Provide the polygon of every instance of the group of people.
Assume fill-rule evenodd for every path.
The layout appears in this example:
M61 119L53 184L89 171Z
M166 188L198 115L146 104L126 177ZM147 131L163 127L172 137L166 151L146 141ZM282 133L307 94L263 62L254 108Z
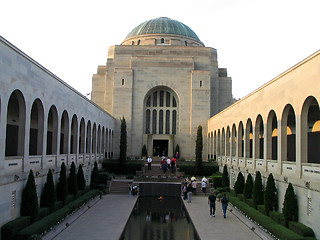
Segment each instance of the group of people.
M171 168L171 171L173 174L176 168L176 164L177 160L174 156L171 160L169 157L167 158L164 156L162 156L161 166L160 167L163 172L163 173L165 176L168 169L170 171Z
M185 201L186 199L188 203L191 203L191 197L192 195L196 195L197 182L195 177L191 177L190 181L189 178L184 179L184 181L182 185L183 187L183 197ZM208 201L210 214L211 217L215 217L215 211L216 209L215 204L216 200L216 196L213 189L208 197ZM226 195L227 194L224 194L220 201L221 201L222 205L223 213L225 219L226 217L226 212L228 204L228 199ZM204 176L201 181L201 186L203 195L205 196L206 194L206 190L208 182L207 178Z
M138 193L138 188L135 184L133 187L132 182L129 182L129 197L132 196L136 196Z

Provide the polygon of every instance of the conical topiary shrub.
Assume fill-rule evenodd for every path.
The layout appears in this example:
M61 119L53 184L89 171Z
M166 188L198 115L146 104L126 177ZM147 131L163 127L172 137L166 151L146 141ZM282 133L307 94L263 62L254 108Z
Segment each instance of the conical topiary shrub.
M80 164L78 169L77 178L78 189L80 190L84 190L85 188L85 184L86 184L83 171L82 165Z
M264 200L265 210L268 216L269 214L269 212L275 210L274 208L276 204L275 202L277 201L276 196L277 196L276 191L275 182L272 173L270 173L268 177L268 178L265 191L264 194Z
M255 208L257 208L257 205L263 204L264 197L264 193L263 189L261 173L258 171L256 174L254 185L253 192L253 200Z
M64 163L62 161L61 168L58 180L57 187L57 192L56 190L57 195L57 199L62 202L65 203L65 200L68 194L68 186L66 174L66 167Z
M203 142L202 131L202 127L200 124L197 129L196 147L195 150L196 162L197 174L199 174L200 175L202 171L202 165L203 167L202 160Z
M77 182L76 169L75 164L76 163L72 162L70 169L68 180L68 192L69 194L73 194L75 196L77 193L78 188L77 186Z
M247 199L252 198L253 184L253 179L251 174L249 173L247 177L244 189L244 195L245 199Z
M98 179L99 181L98 176L99 178L98 173L98 169L97 162L95 162L94 165L91 175L91 182L90 184L91 188L96 188L96 187L98 184Z
M32 169L31 171L30 169L26 185L23 191L22 195L22 199L20 212L21 216L30 216L31 220L31 222L34 222L38 215L38 209L39 207L35 181L33 173Z
M53 179L53 175L51 169L49 169L47 175L46 184L45 182L44 187L41 195L40 206L43 207L49 207L51 211L52 210L54 206L54 204L56 200L56 193Z
M147 150L146 145L143 145L142 150L141 156L144 157L148 156L147 155Z
M282 212L285 220L286 226L288 226L290 220L291 221L298 221L298 205L297 200L293 187L291 183L289 183L289 184L286 191L284 200Z
M244 185L245 181L242 173L240 172L239 171L236 182L235 183L234 187L236 194L241 194L243 193Z
M224 165L222 179L222 187L226 188L230 186L229 183L229 177L227 167L228 166Z

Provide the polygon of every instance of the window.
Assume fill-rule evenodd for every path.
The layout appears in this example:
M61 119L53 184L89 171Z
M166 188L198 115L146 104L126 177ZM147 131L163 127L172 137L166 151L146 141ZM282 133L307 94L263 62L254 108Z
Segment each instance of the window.
M140 45L140 40L138 40L137 45Z
M176 114L177 116L176 111L175 109L172 113L172 134L176 134Z
M185 46L187 46L188 45L186 40L185 42Z
M200 87L202 87L202 81L200 81Z
M170 93L168 92L166 92L166 107L170 107Z
M160 107L163 107L164 103L164 91L160 91Z
M157 107L157 92L154 92L153 95L153 107Z
M165 134L169 134L170 132L170 112L168 109L166 112L166 129Z
M121 83L122 85L123 86L125 82L123 78Z
M145 132L146 134L150 134L150 111L148 108L146 111L146 131Z
M177 107L177 103L176 102L175 97L173 97L173 107Z
M156 130L157 120L157 111L155 110L153 110L152 121L152 133L155 134L156 134Z
M151 105L151 96L149 96L146 103L146 107L150 107Z
M161 44L165 43L164 42L164 38L161 38Z
M132 45L134 45L134 41L132 41Z
M160 110L159 115L159 134L163 134L163 110Z

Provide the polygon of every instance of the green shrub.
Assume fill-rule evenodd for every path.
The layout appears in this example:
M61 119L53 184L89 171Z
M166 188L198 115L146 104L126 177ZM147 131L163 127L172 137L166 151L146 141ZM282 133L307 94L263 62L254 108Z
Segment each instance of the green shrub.
M253 199L251 198L247 198L245 201L250 207L255 208Z
M41 240L42 239L40 235L39 234L35 234L31 236L26 240Z
M253 197L255 208L260 204L263 204L264 199L264 195L262 182L261 173L258 171L257 171L254 184L253 193Z
M238 197L240 201L245 201L244 194L238 194L237 197Z
M252 198L253 184L253 179L251 174L249 173L247 177L246 182L244 188L244 195L246 199L248 198Z
M315 235L313 229L299 222L290 221L289 224L289 229L290 229L298 234L303 236L306 237L314 237Z
M230 187L229 175L228 172L227 167L228 166L224 165L222 179L222 187Z
M126 178L127 179L133 179L134 177L134 175L132 174L128 174Z
M46 207L41 207L43 208L39 208L38 213L37 219L36 219L37 221L41 219L50 214L50 208Z
M300 240L304 239L304 238L296 233L285 227L279 224L274 221L269 217L260 213L260 212L255 209L250 207L245 203L241 201L236 197L232 197L229 193L229 199L232 204L237 207L248 216L260 224L266 229L282 240Z
M146 145L143 145L142 150L141 156L144 157L148 156L147 155L147 150Z
M222 176L214 176L213 178L212 176L213 182L214 189L215 188L222 187Z
M54 204L53 211L55 211L63 207L63 202L61 201L56 201Z
M109 173L105 172L99 172L98 175L98 184L107 184L108 179L110 178Z
M78 188L77 183L76 167L74 162L71 163L71 164L68 180L68 193L70 194L74 194L72 195L76 196Z
M270 211L269 214L270 217L276 222L280 224L281 224L281 220L282 218L284 222L284 218L282 213L275 211Z
M98 176L99 174L97 162L95 160L94 165L91 175L91 183L89 184L93 185L97 185L98 183L99 176Z
M70 194L66 197L65 204L69 204L71 202L75 199L75 196L71 194Z
M62 201L64 203L66 198L68 194L68 184L66 174L66 167L64 163L65 162L62 162L58 180L56 192L57 196L57 200Z
M196 162L196 167L197 175L204 175L199 172L202 172L203 165L202 158L203 144L202 127L200 124L197 129L196 142L195 150Z
M27 239L34 234L41 234L48 230L53 226L73 212L91 199L96 196L100 193L98 190L93 190L84 194L84 195L61 208L40 220L27 227L20 231L17 235L17 240L25 240Z
M44 185L43 191L42 191L40 203L40 207L47 207L51 210L53 209L55 201L56 201L56 194L55 189L52 172L51 173L51 169L49 169L47 175L46 182Z
M261 213L265 215L267 215L265 208L265 205L257 205L257 210Z
M219 171L219 166L215 163L203 162L202 164L203 166L201 171L199 172L197 172L196 165L194 161L186 162L180 162L180 159L178 162L178 165L180 172L184 172L185 175L189 175L193 176L197 175L202 176L210 176L215 173Z
M275 182L272 173L270 173L268 177L268 178L265 191L264 194L264 202L265 210L267 214L268 215L270 211L276 210L274 208L278 199L276 198L277 194L276 195L277 189L276 191Z
M85 188L86 183L85 180L82 166L80 163L77 174L77 178L78 190L84 190Z
M298 221L298 205L296 195L295 195L293 187L291 183L289 183L289 184L286 191L284 200L282 213L283 213L285 221L286 226L288 227L289 221Z
M38 213L38 208L39 208L38 204L38 200L35 182L35 181L32 169L31 171L30 169L26 185L24 189L22 194L21 207L20 212L21 216L30 216L31 218L31 222L33 222L36 220Z
M243 193L244 185L245 181L242 173L240 172L239 171L236 182L235 183L234 187L236 194L241 194Z
M3 225L1 229L1 239L6 240L14 240L19 231L30 225L31 221L30 220L30 216L22 216Z
M112 160L105 160L102 166L105 171L114 173L119 174L121 173L126 174L136 174L136 171L140 171L144 163L140 160L136 160L126 161L126 163L122 170L121 166L120 166L119 162Z

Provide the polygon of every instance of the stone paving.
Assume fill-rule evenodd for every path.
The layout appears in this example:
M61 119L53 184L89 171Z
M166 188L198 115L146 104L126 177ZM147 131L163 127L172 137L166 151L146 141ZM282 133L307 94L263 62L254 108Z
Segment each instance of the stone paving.
M129 217L132 209L138 197L130 197L127 195L108 194L106 195L73 223L56 237L53 239L58 240L70 240L68 239L86 240L90 239L95 240L115 240L119 239ZM220 202L216 202L216 217L209 217L209 207L206 196L194 196L191 203L184 202L193 223L201 239L202 240L217 240L221 239L226 240L239 240L243 239L247 240L252 239L273 239L269 236L258 234L256 234L252 226L246 226L243 222L238 219L242 216L237 216L236 210L227 212L227 218L224 220Z

